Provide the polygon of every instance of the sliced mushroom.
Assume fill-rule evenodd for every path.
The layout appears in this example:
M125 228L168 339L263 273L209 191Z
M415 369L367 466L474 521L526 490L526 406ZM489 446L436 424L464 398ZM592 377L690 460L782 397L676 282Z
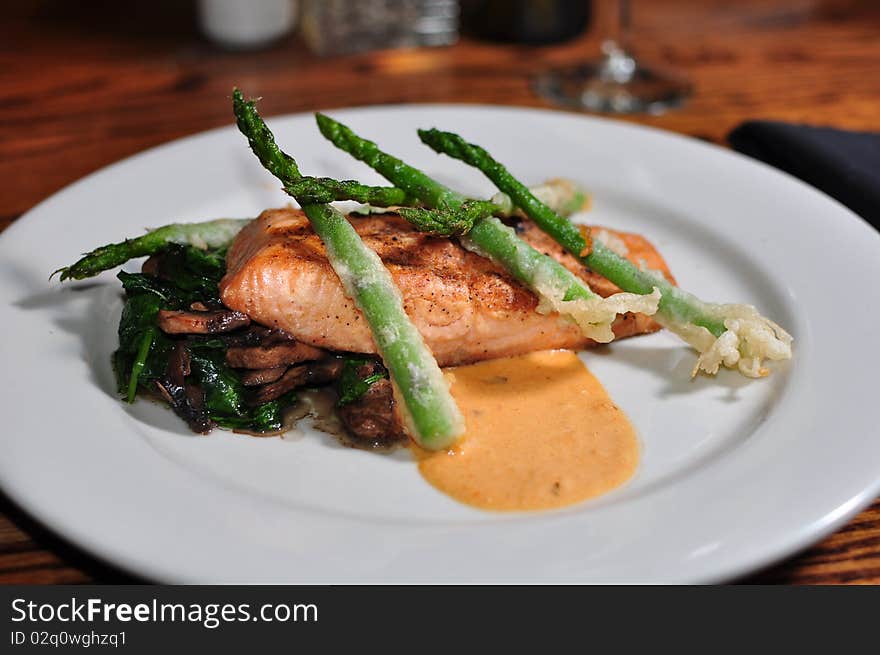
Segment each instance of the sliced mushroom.
M230 366L238 368L259 369L275 368L321 359L327 352L297 341L285 340L280 342L256 346L230 346L227 351L226 360Z
M242 383L246 386L258 386L274 382L280 378L288 368L283 366L282 367L263 369L246 370L241 373L241 377Z
M343 366L343 361L335 357L331 357L309 364L307 383L312 386L316 386L326 384L338 378L342 372Z
M145 260L142 265L141 272L145 274L157 277L159 273L160 259L160 255L152 255Z
M391 381L383 379L372 384L366 392L358 399L338 408L338 413L343 423L351 435L358 439L371 442L376 445L387 445L407 437L395 411Z
M169 403L175 413L185 421L194 432L201 433L208 433L213 427L213 423L207 415L204 409L204 398L202 390L195 385L187 384L185 378L190 372L190 359L188 351L182 344L177 344L169 357L165 373L161 379L156 381L156 387Z
M158 324L163 331L170 334L216 334L244 327L250 324L250 319L243 313L230 310L202 312L187 311L159 310L158 315Z
M277 381L263 386L258 389L251 400L252 404L259 405L276 399L288 392L304 384L308 377L308 367L304 365L289 368Z
M336 358L329 358L324 360L307 364L291 367L276 381L258 388L251 400L252 404L257 405L274 400L294 389L304 386L316 386L325 384L337 378L342 370L342 362Z
M168 360L166 370L166 374L173 379L176 384L183 385L186 377L190 375L191 371L191 362L190 353L182 343L177 343Z

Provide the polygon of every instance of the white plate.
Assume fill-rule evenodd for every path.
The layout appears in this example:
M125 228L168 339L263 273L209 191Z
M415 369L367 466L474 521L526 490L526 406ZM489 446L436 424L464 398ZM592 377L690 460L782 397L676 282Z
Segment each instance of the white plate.
M590 221L646 234L655 243L684 287L710 300L752 302L796 335L796 358L763 381L748 381L733 373L689 381L694 354L667 333L638 338L584 354L584 359L632 419L643 441L643 460L633 481L601 499L555 513L491 514L460 505L423 482L405 451L391 457L342 448L317 432L295 439L255 439L218 432L207 438L192 436L168 410L142 401L130 407L115 399L109 364L121 302L113 272L87 283L47 284L48 272L91 248L169 222L252 215L287 201L232 127L184 139L126 160L78 182L33 209L0 237L0 292L5 314L1 356L6 370L0 475L4 492L46 525L88 551L130 571L162 581L339 583L384 582L703 582L731 579L794 552L841 525L880 492L880 450L876 414L878 295L869 285L880 279L880 236L849 211L806 185L744 157L686 138L612 121L529 109L421 105L332 111L338 117L399 155L467 193L487 195L493 190L480 174L419 144L414 128L433 125L458 131L485 146L529 184L564 174L584 184L596 194ZM270 120L281 144L294 153L307 173L380 182L378 176L322 140L308 114Z

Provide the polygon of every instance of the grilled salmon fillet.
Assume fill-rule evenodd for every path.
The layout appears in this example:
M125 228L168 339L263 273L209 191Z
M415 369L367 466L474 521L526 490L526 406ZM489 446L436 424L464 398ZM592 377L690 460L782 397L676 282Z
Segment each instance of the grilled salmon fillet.
M424 235L394 213L351 218L351 222L368 247L378 253L403 295L405 309L441 366L445 366L520 354L535 350L561 348L578 349L594 345L577 327L556 314L538 314L536 297L502 269L488 260L466 250L453 240ZM221 300L228 308L242 312L259 324L282 329L306 344L335 351L371 353L377 352L368 326L353 302L344 293L342 285L327 260L325 248L300 209L268 209L240 232L227 253L227 273L220 283ZM535 248L557 259L582 279L598 294L606 297L620 290L615 285L584 267L532 223L524 220L518 227L521 236ZM664 260L648 241L636 234L610 232L626 244L629 259L660 271L674 282ZM613 329L618 338L656 331L660 327L645 315L629 314L618 318Z

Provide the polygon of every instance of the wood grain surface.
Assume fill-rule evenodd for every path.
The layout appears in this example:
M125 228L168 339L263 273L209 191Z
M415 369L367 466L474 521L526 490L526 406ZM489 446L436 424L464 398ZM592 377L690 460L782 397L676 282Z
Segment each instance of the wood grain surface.
M381 52L323 60L308 53L294 36L260 52L232 53L219 50L199 36L192 2L119 3L19 0L4 6L0 39L0 229L5 228L35 204L84 175L151 146L203 130L231 124L228 99L233 84L265 99L260 109L267 115L357 105L415 102L453 102L547 106L530 91L529 76L548 67L592 56L598 46L601 12L588 35L562 45L541 48L485 43L465 39L449 48ZM660 116L628 119L723 144L727 133L745 118L768 118L880 131L880 4L874 0L636 0L634 42L640 55L689 74L697 94L683 109ZM124 582L133 579L94 560L53 536L0 496L0 583ZM880 583L880 501L844 527L801 555L742 581L750 583Z

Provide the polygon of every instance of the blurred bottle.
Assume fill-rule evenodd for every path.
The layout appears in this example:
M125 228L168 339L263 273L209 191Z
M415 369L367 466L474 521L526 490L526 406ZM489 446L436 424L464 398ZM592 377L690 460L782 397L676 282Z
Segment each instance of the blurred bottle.
M388 48L449 45L458 39L459 6L457 0L303 0L300 18L302 35L309 48L320 55L336 55Z
M241 50L259 48L276 41L290 32L295 24L297 5L296 0L199 0L199 18L201 27L206 36L219 45L232 49Z
M592 13L592 4L590 0L461 0L462 26L464 33L488 40L532 44L550 44L569 40L584 32L590 24Z

